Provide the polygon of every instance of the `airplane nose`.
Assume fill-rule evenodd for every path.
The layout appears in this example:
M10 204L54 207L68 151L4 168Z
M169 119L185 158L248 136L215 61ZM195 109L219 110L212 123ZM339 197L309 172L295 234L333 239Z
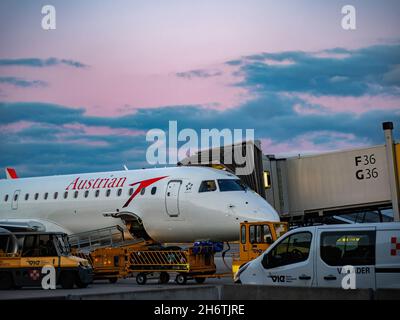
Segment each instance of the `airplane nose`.
M257 209L243 213L242 218L243 216L244 220L251 221L264 221L279 222L280 218L276 211L271 207L272 208L268 208L268 210L262 209L264 210Z
M278 214L274 208L264 199L257 195L256 197L246 200L245 205L240 207L240 213L238 209L237 212L241 217L238 218L241 220L243 219L249 221L264 221L279 222L280 218Z

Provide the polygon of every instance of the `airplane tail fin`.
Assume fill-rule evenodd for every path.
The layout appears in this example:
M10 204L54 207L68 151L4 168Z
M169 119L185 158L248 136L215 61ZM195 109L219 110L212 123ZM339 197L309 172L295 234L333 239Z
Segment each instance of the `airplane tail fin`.
M18 177L18 176L14 168L7 168L5 169L6 173L7 179L17 179Z

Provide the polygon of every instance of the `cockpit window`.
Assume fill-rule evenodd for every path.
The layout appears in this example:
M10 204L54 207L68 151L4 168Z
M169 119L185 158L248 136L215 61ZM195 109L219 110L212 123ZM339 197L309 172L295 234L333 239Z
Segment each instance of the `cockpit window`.
M208 192L215 191L216 189L216 182L213 180L205 180L207 181L202 181L201 186L200 184L199 192Z
M218 182L219 188L221 192L232 191L244 191L248 188L238 179L219 179Z

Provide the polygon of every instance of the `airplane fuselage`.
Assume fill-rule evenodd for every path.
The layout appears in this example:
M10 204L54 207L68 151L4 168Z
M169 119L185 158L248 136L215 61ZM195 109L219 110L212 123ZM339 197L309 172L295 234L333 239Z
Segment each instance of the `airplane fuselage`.
M245 220L251 221L260 220L279 221L279 217L275 211L266 201L253 191L236 189L235 182L225 180L239 180L236 176L224 171L198 167L172 167L167 168L106 172L5 180L0 180L0 224L34 222L44 226L47 231L62 231L73 234L116 225L123 225L127 218L132 217L142 223L147 234L154 240L161 242L192 242L198 240L231 241L239 238L239 223ZM212 189L204 191L204 181L211 181Z

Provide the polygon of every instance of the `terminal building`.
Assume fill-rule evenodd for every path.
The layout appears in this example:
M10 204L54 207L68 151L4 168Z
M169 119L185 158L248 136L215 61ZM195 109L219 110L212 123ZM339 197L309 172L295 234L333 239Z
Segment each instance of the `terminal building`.
M181 161L178 165L197 165L208 166L231 171L239 176L244 183L267 200L277 211L283 220L299 224L320 223L338 223L399 221L399 194L400 144L394 143L392 136L393 124L389 122L383 124L384 144L370 147L319 154L309 155L299 155L295 157L281 158L274 155L264 155L261 149L261 145L258 141L241 143L214 149L200 151L194 155ZM239 175L235 170L244 164L235 163L235 157L229 157L229 163L225 163L226 155L236 151L240 151L246 156L246 160L254 161L254 169L250 175Z

